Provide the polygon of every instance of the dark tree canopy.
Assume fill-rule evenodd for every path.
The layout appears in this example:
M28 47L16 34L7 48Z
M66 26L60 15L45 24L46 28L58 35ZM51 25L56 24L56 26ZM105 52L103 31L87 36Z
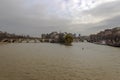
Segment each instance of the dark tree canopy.
M67 44L71 44L73 41L73 36L69 34L67 34L64 39L65 43Z

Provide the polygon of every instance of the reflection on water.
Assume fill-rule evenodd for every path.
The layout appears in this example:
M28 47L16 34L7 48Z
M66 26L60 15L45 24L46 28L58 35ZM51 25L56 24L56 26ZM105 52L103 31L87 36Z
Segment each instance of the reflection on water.
M120 48L116 48L107 46L99 45L88 43L74 43L73 46L66 46L57 44L41 43L23 43L19 44L0 44L0 80L120 80Z

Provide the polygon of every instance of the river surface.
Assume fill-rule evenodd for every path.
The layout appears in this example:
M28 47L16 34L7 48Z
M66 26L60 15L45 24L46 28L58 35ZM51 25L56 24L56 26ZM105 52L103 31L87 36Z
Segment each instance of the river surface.
M120 48L110 47L111 46L98 45L90 43L73 43L73 46L66 46L58 44L42 43L15 43L11 44L0 44L0 80L120 80Z

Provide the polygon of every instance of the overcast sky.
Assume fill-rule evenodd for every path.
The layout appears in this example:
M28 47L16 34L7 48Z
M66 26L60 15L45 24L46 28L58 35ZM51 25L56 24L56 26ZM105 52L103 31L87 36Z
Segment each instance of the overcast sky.
M98 32L107 28L119 27L120 25L120 0L0 0L0 30L2 31L6 31L11 33L24 34L29 34L34 36L38 36L42 33L48 33L52 31L65 32L80 33L84 35L89 35L89 34Z

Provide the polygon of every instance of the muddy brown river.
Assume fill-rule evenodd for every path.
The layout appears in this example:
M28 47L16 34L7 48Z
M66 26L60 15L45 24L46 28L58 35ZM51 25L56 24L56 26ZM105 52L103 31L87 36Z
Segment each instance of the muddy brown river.
M0 43L0 80L120 80L120 48L113 47L88 43L73 43L73 46L66 46L58 44L42 43L20 43L6 44Z

